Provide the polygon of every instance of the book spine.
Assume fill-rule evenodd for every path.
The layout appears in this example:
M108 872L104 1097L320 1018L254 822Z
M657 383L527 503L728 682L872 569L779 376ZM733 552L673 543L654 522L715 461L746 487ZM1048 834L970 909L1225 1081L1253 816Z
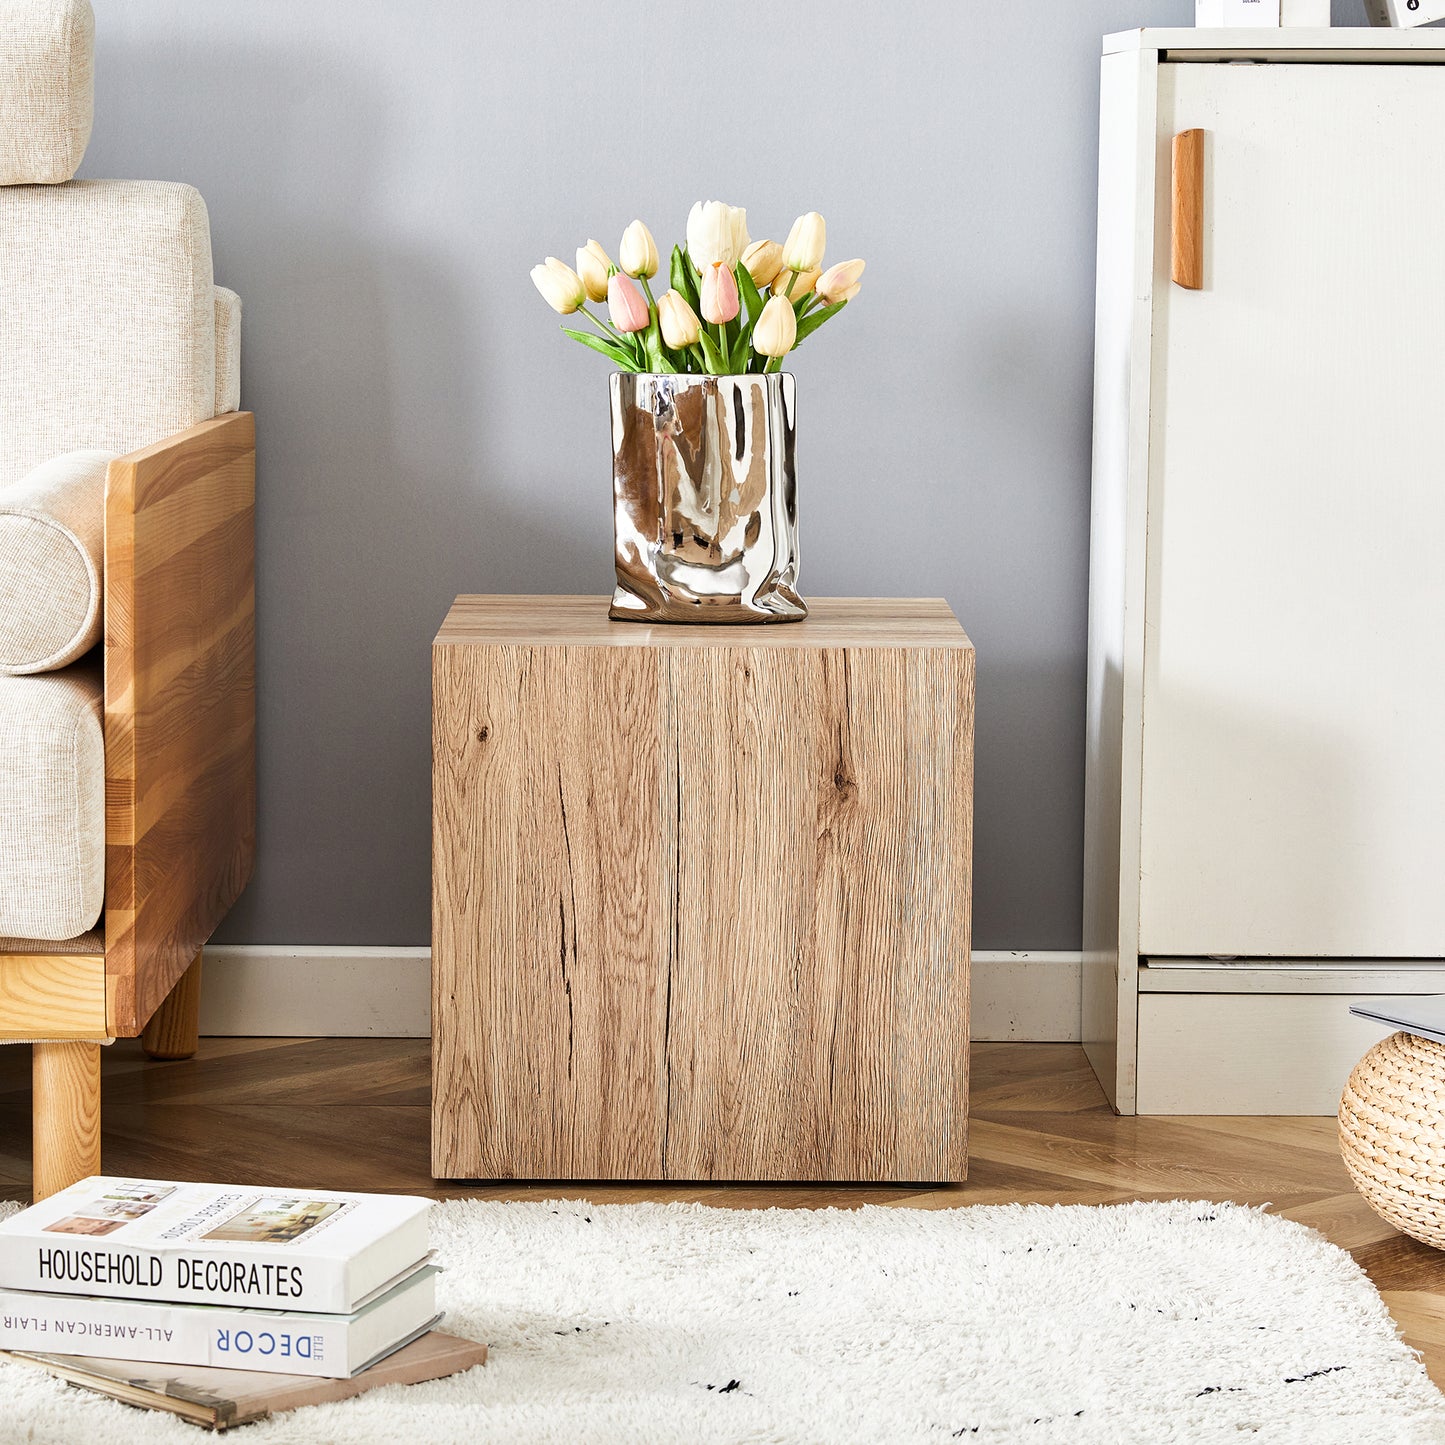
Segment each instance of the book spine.
M347 1296L346 1262L340 1259L254 1253L230 1255L211 1253L192 1255L176 1249L159 1250L76 1240L49 1241L23 1237L0 1237L0 1288L80 1296L345 1314L353 1307Z
M93 1355L168 1364L247 1369L275 1373L338 1377L350 1375L348 1320L328 1320L269 1311L202 1308L69 1296L40 1296L0 1290L0 1349L54 1354Z

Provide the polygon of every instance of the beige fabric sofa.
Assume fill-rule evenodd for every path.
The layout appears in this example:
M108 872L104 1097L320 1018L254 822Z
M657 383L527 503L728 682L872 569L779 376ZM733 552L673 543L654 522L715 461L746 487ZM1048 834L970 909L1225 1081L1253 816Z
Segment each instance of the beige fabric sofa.
M0 0L0 1040L42 1040L36 1044L36 1197L98 1168L99 1042L147 1028L159 1054L193 1051L200 948L246 882L254 846L253 419L239 409L240 298L214 284L206 204L190 185L74 179L92 129L94 19L88 0Z

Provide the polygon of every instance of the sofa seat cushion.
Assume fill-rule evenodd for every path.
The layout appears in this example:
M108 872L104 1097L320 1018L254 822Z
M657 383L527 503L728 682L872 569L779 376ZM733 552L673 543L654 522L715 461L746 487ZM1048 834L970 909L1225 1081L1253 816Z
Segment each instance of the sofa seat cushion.
M0 676L0 935L41 940L69 940L93 928L103 906L105 859L105 786L102 677L98 659L91 658L60 671L32 676Z
M102 627L102 584L106 471L115 454L101 450L67 453L39 466L18 482L0 489L0 673L19 674L57 670L85 655L100 639Z

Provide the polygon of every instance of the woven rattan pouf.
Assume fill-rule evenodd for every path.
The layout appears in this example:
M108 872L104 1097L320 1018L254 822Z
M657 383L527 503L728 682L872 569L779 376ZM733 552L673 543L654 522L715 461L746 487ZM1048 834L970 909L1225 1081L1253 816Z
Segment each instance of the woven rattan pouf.
M1341 1151L1348 1170L1364 1199L1380 1216L1402 1232L1435 1247L1445 1248L1445 1045L1404 1031L1397 1032L1373 1047L1354 1068L1345 1087L1338 1112Z

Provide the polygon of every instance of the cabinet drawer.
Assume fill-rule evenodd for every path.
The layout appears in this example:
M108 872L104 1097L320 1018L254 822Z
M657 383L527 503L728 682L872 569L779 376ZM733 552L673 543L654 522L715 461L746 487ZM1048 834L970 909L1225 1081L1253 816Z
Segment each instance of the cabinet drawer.
M1348 1074L1360 1057L1391 1029L1350 1014L1350 1005L1375 995L1215 994L1144 993L1139 996L1138 1113L1171 1115L1334 1115Z

